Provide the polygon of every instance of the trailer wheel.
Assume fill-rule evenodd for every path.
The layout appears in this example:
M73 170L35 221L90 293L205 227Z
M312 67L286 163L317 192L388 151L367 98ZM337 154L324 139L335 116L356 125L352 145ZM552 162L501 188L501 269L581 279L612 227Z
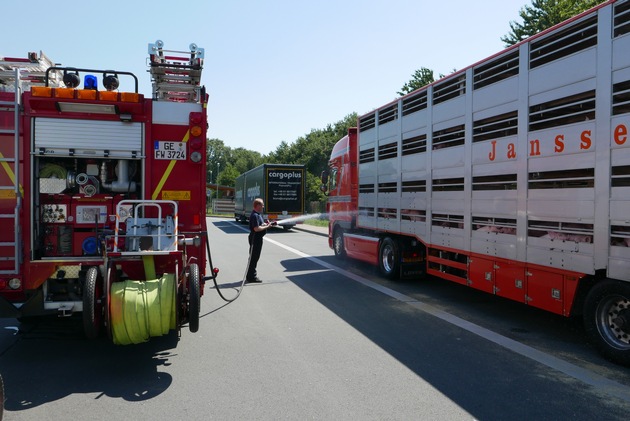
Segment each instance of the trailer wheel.
M594 286L586 297L584 312L584 323L586 332L593 343L604 356L614 362L625 365L630 365L630 284L608 280L599 283Z
M94 339L99 335L103 321L103 297L101 283L98 282L98 268L93 266L88 269L83 290L83 324L86 337L90 339Z
M398 278L400 270L400 257L398 245L395 240L388 237L382 240L379 250L379 267L381 274L390 279L394 279Z
M346 255L345 247L344 246L343 231L340 227L334 231L333 238L333 248L335 256L339 258L344 258Z
M188 283L188 294L189 298L188 309L188 316L189 328L192 333L197 332L199 328L200 306L200 278L198 265L196 263L192 263L189 268Z

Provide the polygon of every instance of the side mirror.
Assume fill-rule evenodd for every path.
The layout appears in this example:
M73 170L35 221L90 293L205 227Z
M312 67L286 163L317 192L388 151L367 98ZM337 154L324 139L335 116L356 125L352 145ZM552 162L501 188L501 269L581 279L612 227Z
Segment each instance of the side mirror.
M324 185L327 185L328 183L329 174L328 171L324 170L321 174L321 180Z

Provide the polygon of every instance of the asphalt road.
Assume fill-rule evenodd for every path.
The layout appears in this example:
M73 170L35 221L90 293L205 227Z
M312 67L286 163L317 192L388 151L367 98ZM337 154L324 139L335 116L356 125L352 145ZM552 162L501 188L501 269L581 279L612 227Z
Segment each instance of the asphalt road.
M0 369L5 385L5 420L80 419L102 420L311 419L360 420L409 419L436 420L626 420L630 411L630 369L606 362L586 343L579 323L440 280L386 282L369 265L335 260L324 236L298 229L287 232L277 230L267 235L258 269L263 284L246 284L238 300L228 304L217 295L212 284L206 285L199 333L192 334L187 330L134 346L114 346L105 339L83 340L79 320L54 320L27 327L14 320L0 320ZM209 227L213 264L220 269L219 280L223 295L235 297L247 266L247 234L245 228L227 219L210 218Z

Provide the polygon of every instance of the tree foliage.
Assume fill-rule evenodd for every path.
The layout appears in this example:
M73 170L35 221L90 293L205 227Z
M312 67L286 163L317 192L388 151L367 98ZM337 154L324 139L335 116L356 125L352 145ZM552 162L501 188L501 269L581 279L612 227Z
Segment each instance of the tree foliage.
M566 20L594 6L603 2L605 0L532 0L531 6L525 4L518 13L523 22L510 21L509 25L511 29L509 33L501 38L507 47L515 44L531 36Z
M306 201L315 201L325 199L319 188L321 172L326 169L330 154L335 143L347 134L348 128L356 126L357 120L357 113L352 113L336 123L327 125L326 129L315 129L291 143L284 141L273 151L268 155L261 155L260 153L242 148L233 149L225 145L221 139L207 139L207 157L208 171L207 182L214 184L218 180L219 185L233 186L236 178L241 174L264 163L299 164L305 165L307 174L306 181Z
M290 144L283 142L273 151L266 157L268 163L299 164L305 165L307 173L307 201L313 201L322 200L324 197L319 188L320 182L318 181L321 173L327 166L331 151L336 142L347 134L348 128L356 126L357 120L357 113L351 113L341 120L333 124L328 124L326 128L322 129L312 129L311 132L299 138L294 142Z
M397 92L398 95L403 96L414 91L431 83L435 82L434 74L433 70L423 67L419 68L421 69L416 70L409 81L402 86L401 91ZM438 77L443 77L443 74Z
M221 139L207 139L207 173L206 182L212 184L218 183L223 186L233 186L235 178L239 175L263 163L265 158L258 152L240 148L233 149L225 145Z
M206 143L207 176L206 181L209 183L215 183L217 179L217 169L225 168L228 159L231 154L231 149L225 145L223 141L219 139L208 139Z
M218 184L222 186L235 186L235 180L242 172L233 164L228 162L223 170L220 170L218 180ZM242 171L245 172L247 171Z

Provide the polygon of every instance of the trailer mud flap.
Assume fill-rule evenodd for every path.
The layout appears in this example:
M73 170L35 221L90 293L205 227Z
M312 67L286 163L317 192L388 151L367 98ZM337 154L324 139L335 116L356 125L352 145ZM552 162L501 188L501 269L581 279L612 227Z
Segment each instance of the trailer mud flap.
M32 296L19 308L14 305L1 296L0 299L0 318L16 318L26 316L34 316L48 313L44 311L43 294L41 290L38 290L36 294Z

